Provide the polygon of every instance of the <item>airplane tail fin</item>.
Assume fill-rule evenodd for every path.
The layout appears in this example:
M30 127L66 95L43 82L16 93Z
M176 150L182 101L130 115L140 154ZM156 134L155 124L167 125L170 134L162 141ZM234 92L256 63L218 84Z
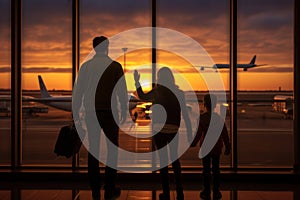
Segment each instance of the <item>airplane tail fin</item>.
M51 96L48 92L43 80L41 76L42 75L38 75L39 84L41 96L42 98L47 97L51 97Z
M250 62L249 64L253 64L254 66L256 59L256 55L254 55L254 56Z

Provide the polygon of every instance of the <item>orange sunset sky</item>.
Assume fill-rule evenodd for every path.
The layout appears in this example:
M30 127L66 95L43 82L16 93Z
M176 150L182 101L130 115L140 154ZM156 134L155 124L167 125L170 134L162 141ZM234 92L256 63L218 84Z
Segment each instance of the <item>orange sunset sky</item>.
M250 69L246 72L238 69L238 90L278 90L279 86L283 90L293 90L293 0L240 0L238 6L238 63L249 63L253 56L257 55L256 64L265 64L261 67ZM41 74L48 88L57 90L62 89L68 90L72 89L71 76L71 50L72 46L71 39L71 11L72 5L70 0L54 0L50 1L24 0L23 4L22 39L22 88L27 89L38 89L37 75ZM215 63L229 63L229 1L205 0L174 1L160 0L157 5L157 26L167 28L183 34L200 44L208 53ZM82 63L91 50L93 36L104 35L110 38L130 29L151 26L151 1L129 0L120 1L114 0L83 0L80 6L80 62ZM185 83L180 80L179 75L187 81L194 90L206 90L207 88L201 74L216 76L216 71L198 71L182 56L161 49L157 53L157 63L162 66L168 66L176 71L175 76L178 85L185 90L189 90ZM132 44L120 43L118 47L113 46L111 52L119 51L118 61L124 66L124 58L121 48L126 47L130 48L126 54L126 78L129 90L134 90L133 75L133 69L141 69L142 83L151 82L151 53L150 49L133 50L132 46L142 41L132 36L129 40ZM10 17L9 0L0 0L0 42L2 47L0 51L0 88L10 88ZM177 38L166 35L157 37L157 43L167 43L179 49L186 48L185 44L181 43ZM224 89L229 89L229 70L219 70L219 76L223 79ZM151 42L151 37L146 37L145 41ZM208 64L199 62L197 67Z

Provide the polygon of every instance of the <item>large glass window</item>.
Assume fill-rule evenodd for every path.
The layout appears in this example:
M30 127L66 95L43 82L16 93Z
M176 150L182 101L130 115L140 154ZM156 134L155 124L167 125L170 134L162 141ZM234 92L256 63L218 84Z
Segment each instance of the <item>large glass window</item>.
M260 1L252 0L238 0L238 52L237 115L238 147L236 152L238 156L238 167L277 167L292 167L294 154L293 129L294 85L293 74L293 0ZM180 33L198 43L207 51L215 65L210 65L205 62L191 63L181 55L165 49L156 49L157 70L162 66L169 66L175 74L176 84L186 93L187 103L191 111L190 115L193 124L197 122L198 116L192 114L195 107L203 109L202 98L210 89L203 78L218 73L222 79L227 97L230 91L229 62L229 21L230 1L221 1L192 0L185 2L176 0L171 3L166 0L157 1L156 8L152 8L151 1L130 0L126 1L108 0L80 0L80 56L81 65L92 50L92 39L96 36L104 35L110 38L117 38L126 31L143 27L152 27L152 20L156 20L156 26L168 29ZM22 0L22 53L22 93L23 97L22 110L22 165L34 165L71 166L71 160L56 156L53 151L60 128L71 123L72 65L72 36L72 0L62 0L42 1L36 0ZM145 42L149 48L135 49L141 44L140 35L130 35L126 40L111 44L109 55L123 65L129 94L136 95L133 74L134 69L140 69L142 85L151 89L153 52L151 48L154 40L158 47L165 43L178 49L186 46L171 36L158 34L154 38L152 34L144 34ZM11 119L10 115L11 93L11 37L10 0L0 0L0 7L0 118L0 165L9 165L11 157L10 135ZM133 131L138 134L150 134L151 129L147 102L141 102L137 108L138 116L134 126L128 126L128 131ZM127 138L126 134L121 133L120 140L128 142L120 144L122 148L139 152L147 152L151 150L151 140ZM199 146L187 151L181 158L183 167L198 167L201 162L198 158ZM80 166L87 166L87 150L82 146L79 158ZM222 167L230 166L230 156L221 156ZM193 102L188 97L191 89L196 92L199 102ZM65 96L68 101L56 101L53 96ZM230 125L230 116L227 113L225 121L229 131ZM181 82L182 77L190 82L189 88ZM220 106L228 107L228 102L220 102ZM186 54L198 53L187 49ZM154 17L151 9L156 9Z
M10 0L6 0L4 1L0 1L0 40L1 46L0 53L1 57L0 62L0 118L0 165L8 165L10 162L11 151L10 150L11 145L10 138L10 130L11 120L10 116L11 88L11 79L10 81L11 73L11 57L10 53L11 49L11 45L10 41L11 37L10 24Z
M242 167L292 167L293 163L293 55L293 0L261 1L238 0L238 63L241 69L238 69L238 137L238 164Z
M184 54L178 55L173 52L157 51L157 62L170 67L174 70L176 82L180 89L185 90L187 104L191 107L190 117L192 124L197 124L199 116L195 116L196 107L200 108L201 113L203 110L203 96L210 91L223 90L224 94L229 89L229 69L218 70L213 68L215 63L220 63L229 64L229 1L200 1L196 0L188 1L174 1L170 4L167 0L158 1L157 12L157 26L174 30L179 32L199 44L212 59L210 63L202 53L199 48L194 48L192 45L188 44L189 40L185 42L176 38L170 38L170 35L157 35L157 42L159 47L164 42L168 43L169 49L183 50ZM198 156L199 146L191 148L181 157L183 167L199 167L201 162ZM219 78L224 84L222 88L213 87L209 79ZM191 90L195 92L198 98L199 103L194 102L189 98ZM230 165L230 156L220 158L222 165ZM195 56L195 63L188 62L187 58ZM186 80L191 86L190 88L183 84L181 79ZM229 122L230 118L225 120ZM227 125L229 132L229 123Z
M22 151L23 155L22 164L29 164L47 165L52 164L71 164L71 160L56 156L54 149L55 144L60 128L71 123L71 90L72 86L71 61L71 54L72 42L71 31L72 25L71 21L72 7L72 1L67 0L41 1L23 0L22 17L22 87L24 100L23 103L22 129ZM69 96L70 102L56 102L51 96L60 96L62 95ZM43 81L46 87L43 87ZM38 79L39 74L41 79ZM35 101L35 98L40 101Z

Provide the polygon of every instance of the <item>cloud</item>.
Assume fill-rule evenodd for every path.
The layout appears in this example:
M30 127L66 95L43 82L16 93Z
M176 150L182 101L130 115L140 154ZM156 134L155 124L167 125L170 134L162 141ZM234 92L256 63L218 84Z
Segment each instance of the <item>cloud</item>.
M271 73L292 73L293 71L293 67L288 67L272 66L268 66L264 67L260 67L254 68L249 69L249 71L254 72Z
M286 13L292 14L291 9L293 6L294 1L292 0L263 0L265 1L257 0L244 0L239 2L238 3L238 9L239 15L246 16L252 16L260 13L277 14L275 13L288 14Z
M63 68L47 67L25 67L23 68L22 69L22 73L71 73L72 71L72 69L70 68ZM11 71L11 67L0 67L0 73L10 73Z
M292 63L293 33L293 0L244 0L238 2L238 52L240 60L246 60L254 54L258 54L259 62L273 64ZM48 1L32 0L23 2L23 46L24 64L28 66L41 65L48 66L52 64L59 65L66 65L71 63L71 32L72 0L56 0ZM157 2L157 25L179 31L191 37L201 44L212 56L215 62L228 62L229 54L229 1L205 0L191 0L187 1L177 0L171 1L163 0ZM144 26L151 26L151 1L121 0L123 1L109 0L96 1L92 0L83 0L80 6L80 51L82 60L92 50L91 45L92 38L97 35L105 35L109 37L129 29ZM10 25L9 11L6 11L9 6L9 0L0 0L0 7L1 13L0 22L1 38L8 38L0 43L5 45L0 51L0 55L4 55L2 51L9 51L9 44ZM185 44L177 44L175 40L172 45L183 46Z

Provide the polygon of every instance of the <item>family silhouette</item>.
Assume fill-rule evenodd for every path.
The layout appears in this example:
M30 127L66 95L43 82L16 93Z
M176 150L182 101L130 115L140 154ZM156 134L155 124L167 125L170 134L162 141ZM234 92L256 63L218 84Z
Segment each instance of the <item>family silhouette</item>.
M199 116L199 124L195 138L192 141L192 127L186 104L185 95L183 91L176 85L174 75L169 67L161 67L157 73L157 81L149 92L145 93L140 83L140 74L136 69L133 75L135 83L137 96L139 100L152 102L152 138L155 150L159 150L160 174L162 189L163 193L159 194L159 200L170 200L170 192L168 166L168 160L171 160L175 179L176 191L176 200L184 200L184 192L181 174L181 166L178 154L179 137L176 137L180 128L181 118L183 118L186 129L185 133L192 147L196 145L199 141L201 145L207 133L207 131L212 115L218 115L214 110L216 106L217 99L216 95L208 94L204 96L204 104L206 111ZM78 89L76 92L80 99L76 101L82 101L88 112L96 111L97 120L104 134L109 141L107 149L107 158L112 165L117 167L118 155L118 150L109 146L112 145L119 147L119 139L119 125L126 122L126 115L128 112L128 93L123 69L121 64L113 60L108 56L109 48L109 39L103 36L93 38L93 47L95 54L92 58L84 63L81 67L78 80L86 83L87 87ZM225 143L225 155L230 154L230 144L227 129L225 124L219 116L219 123L224 123L221 135L211 152L202 159L203 169L203 183L204 189L200 194L200 198L205 199L210 199L211 189L210 190L211 168L212 164L213 180L213 199L221 199L222 195L219 189L220 183L220 170L219 163L223 145ZM94 200L100 199L101 180L100 180L99 157L100 133L93 131L91 122L86 121L89 145L88 162L88 174L90 187L92 192L92 196ZM117 170L109 166L105 166L104 195L105 199L114 199L119 197L121 193L121 189L116 186ZM87 100L91 95L89 85L92 81L90 77L101 70L101 76L97 85L95 97L95 104L91 105ZM138 117L136 112L132 119L135 124ZM118 116L118 108L121 112ZM114 117L117 112L117 119ZM91 151L96 152L92 154Z

